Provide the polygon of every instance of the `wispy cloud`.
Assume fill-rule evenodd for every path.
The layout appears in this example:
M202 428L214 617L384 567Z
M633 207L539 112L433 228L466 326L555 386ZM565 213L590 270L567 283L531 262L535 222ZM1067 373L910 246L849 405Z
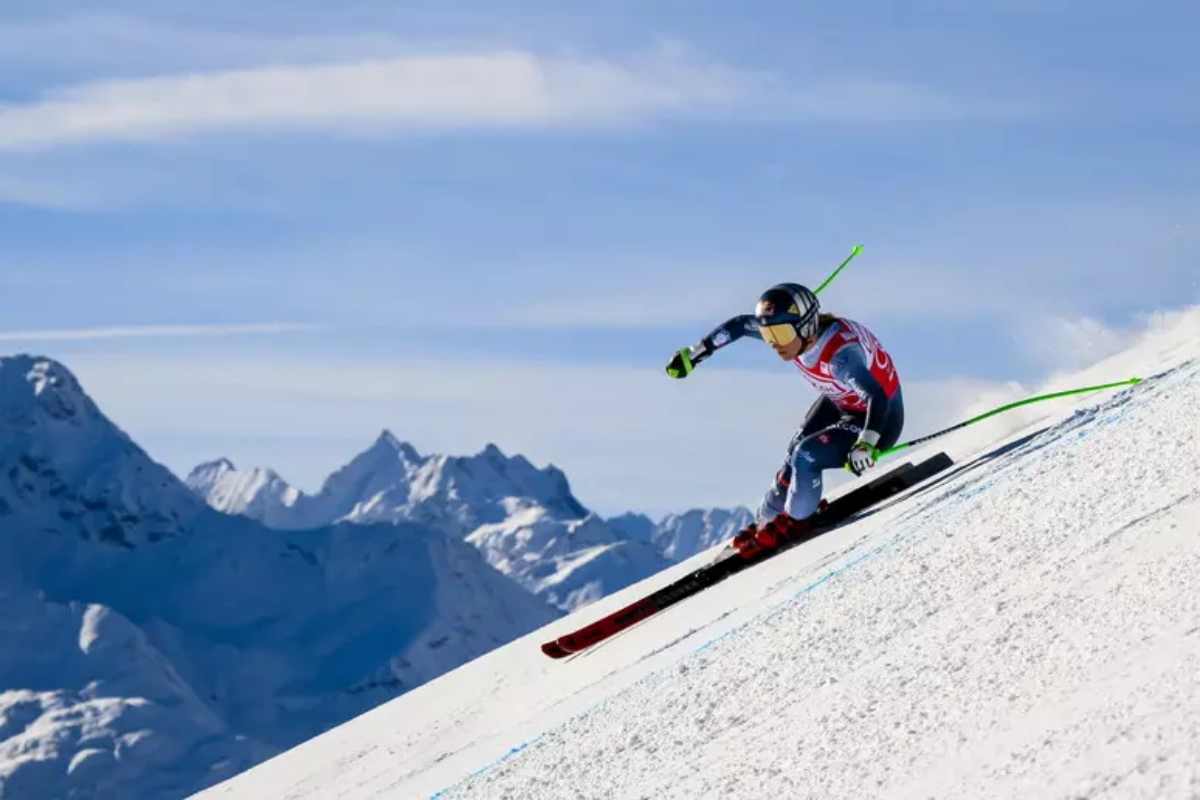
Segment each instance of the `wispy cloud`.
M353 130L414 127L430 128L540 126L562 124L593 124L730 103L740 92L737 72L655 58L644 71L635 63L546 59L520 51L477 54L395 58L316 66L280 66L84 84L57 91L37 102L0 108L0 147L16 149L91 140L160 138L192 132L267 126Z
M258 323L254 324L215 325L173 325L102 327L92 328L12 331L0 331L0 341L38 342L43 341L81 341L126 338L146 338L215 337L245 335L276 335L317 330L318 326L295 323Z
M264 128L316 129L352 133L424 129L596 126L645 121L662 117L736 112L748 116L857 121L958 118L982 111L929 88L884 80L860 79L797 81L702 60L680 45L667 45L645 56L621 60L547 57L520 50L387 58L320 65L275 66L84 83L55 90L32 102L0 106L0 149L23 150L89 141L158 139L206 131Z
M1037 324L1038 336L1020 339L1028 354L1057 376L1096 367L1097 380L1118 379L1145 369L1145 365L1113 359L1136 343L1142 343L1167 331L1191 331L1195 335L1200 334L1200 306L1193 305L1180 308L1138 314L1124 324L1109 324L1088 316L1045 316Z
M1081 368L1098 362L1127 347L1134 332L1133 326L1123 327L1112 326L1088 316L1069 317L1053 316L1042 319L1037 325L1038 335L1019 339L1029 354L1041 364L1054 368Z

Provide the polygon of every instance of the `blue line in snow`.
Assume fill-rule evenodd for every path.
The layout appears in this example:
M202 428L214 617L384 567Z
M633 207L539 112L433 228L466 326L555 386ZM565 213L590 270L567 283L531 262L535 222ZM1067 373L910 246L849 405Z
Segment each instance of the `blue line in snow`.
M744 623L696 647L689 655L701 652L716 643L745 628L752 622L777 610L787 604L809 593L852 568L878 555L894 545L903 537L899 533L890 540L831 571L798 591L787 600L777 604L767 611ZM472 773L452 786L442 790L431 796L430 800L440 800L445 794L456 786L497 766L541 739L544 735L540 735L509 750L505 755ZM607 702L608 698L604 698L588 709L582 712L577 717L589 713Z
M853 567L878 554L895 543L895 539L881 546L852 560L832 571L800 590L786 601L775 606L766 613L770 613L790 602L812 591ZM506 754L473 772L452 786L439 791L430 797L430 800L441 800L453 788L501 764L541 739L541 735L510 749ZM698 653L748 626L752 620L727 631L723 634L708 641L693 650L692 654ZM606 702L607 698L601 700L589 709L581 712L579 716L589 713ZM761 613L755 620L765 615Z
M800 590L786 600L774 606L766 612L743 624L731 629L720 635L700 645L691 652L694 654L703 651L714 644L747 627L750 623L777 610L787 604L812 591L853 567L874 556L893 544L895 540L881 546L850 561L838 568L833 570Z
M838 567L800 590L786 601L775 606L766 613L770 613L792 601L814 590L855 566L877 555L897 542L897 538ZM430 800L441 800L452 789L473 778L482 774L506 761L541 739L541 735L510 749L506 754L471 773L452 786L439 791L430 797ZM723 634L708 641L693 650L692 654L700 652L714 644L747 627L753 619L728 631ZM580 712L579 716L589 713L606 702L607 698L601 700L589 709ZM760 614L755 619L760 618L766 614Z
M525 749L543 737L539 736L524 742L512 748L506 753L492 762L478 769L456 783L431 795L430 800L439 800L445 796L451 789L497 766Z

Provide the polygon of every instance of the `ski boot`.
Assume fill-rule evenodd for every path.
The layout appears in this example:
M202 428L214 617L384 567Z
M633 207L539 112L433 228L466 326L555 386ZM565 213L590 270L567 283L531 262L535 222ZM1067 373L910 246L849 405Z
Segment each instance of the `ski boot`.
M811 530L812 524L808 519L797 520L781 513L763 526L752 524L735 536L732 544L742 558L749 559L776 550L788 542Z
M740 557L744 559L751 559L763 552L761 547L756 543L757 527L754 522L734 536L731 545Z
M816 528L821 514L825 512L829 505L827 500L822 499L815 514L803 519L795 519L785 514L779 514L767 523L760 525L753 523L736 535L731 543L740 556L747 559L775 550L808 534Z

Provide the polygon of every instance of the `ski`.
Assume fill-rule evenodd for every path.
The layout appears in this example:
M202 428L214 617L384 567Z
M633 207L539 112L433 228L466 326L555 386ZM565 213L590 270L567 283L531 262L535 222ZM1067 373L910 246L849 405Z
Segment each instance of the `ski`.
M820 513L819 523L810 530L789 540L784 546L747 558L736 553L699 569L660 589L578 630L541 645L542 652L550 658L560 659L588 648L729 577L780 552L842 525L858 514L883 501L920 483L952 466L953 462L945 453L940 453L916 465L905 464L831 502Z

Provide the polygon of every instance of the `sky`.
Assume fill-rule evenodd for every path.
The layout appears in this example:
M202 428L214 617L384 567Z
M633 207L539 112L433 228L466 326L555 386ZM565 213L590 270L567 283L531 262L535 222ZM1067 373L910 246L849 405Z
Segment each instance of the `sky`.
M488 443L564 469L582 503L604 514L757 503L814 395L794 371L756 341L734 344L683 382L665 377L665 361L782 280L816 284L859 242L865 251L822 297L826 309L868 324L892 353L905 384L909 436L929 432L1112 353L1155 312L1200 303L1200 56L1193 45L1200 14L1194 3L1161 2L1150 11L1110 2L867 2L845 11L820 4L630 3L280 3L16 2L0 13L0 353L30 352L63 360L111 418L178 475L221 455L242 466L269 466L309 491L387 428L425 453L476 453Z

